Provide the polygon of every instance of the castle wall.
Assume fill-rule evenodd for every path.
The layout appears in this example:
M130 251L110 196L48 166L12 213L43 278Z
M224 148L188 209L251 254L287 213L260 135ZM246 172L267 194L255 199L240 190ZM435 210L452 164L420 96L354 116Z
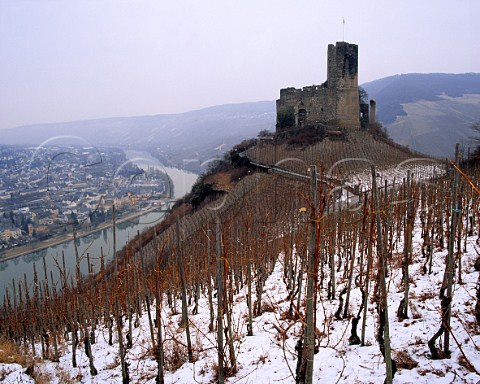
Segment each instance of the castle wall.
M349 128L360 129L360 108L358 88L349 88L337 90L337 126L344 128Z
M337 42L336 45L329 44L328 48L327 71L327 79L328 87L333 88L358 88L358 46L344 42Z
M293 127L302 127L308 125L333 125L337 127L360 129L360 109L358 87L358 49L356 45L338 41L335 45L329 45L328 50L327 70L328 74L327 81L320 85L307 86L302 89L290 88L280 89L280 98L276 101L277 111L277 129L284 129L289 121L285 116L292 114Z
M370 121L370 111L369 104L367 103L360 103L360 121L361 129L365 130L368 129Z
M376 104L375 100L371 99L370 102L370 124L371 124L375 123L376 117Z

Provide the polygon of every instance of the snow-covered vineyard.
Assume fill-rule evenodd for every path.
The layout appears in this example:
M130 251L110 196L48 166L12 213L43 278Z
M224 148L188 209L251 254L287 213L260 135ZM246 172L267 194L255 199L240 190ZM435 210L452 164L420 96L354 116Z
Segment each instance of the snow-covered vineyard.
M397 166L393 168L382 169L380 168L376 170L379 178L379 184L382 185L384 181L387 181L388 185L397 184L401 184L406 177L408 172L410 172L412 178L420 183L429 183L433 178L440 177L445 174L446 166L430 159L420 158L415 158L401 163ZM352 187L357 186L362 191L370 190L372 179L370 170L369 169L363 172L358 172L351 175L347 178L345 184Z
M353 210L345 209L309 220L310 205L305 183L281 180L274 175L265 175L254 190L256 198L246 195L240 211L233 206L223 208L220 228L211 222L178 240L173 236L162 244L154 246L155 254L175 255L171 261L148 269L139 266L141 254L120 265L117 279L97 279L98 284L81 289L65 288L60 299L49 298L41 288L31 296L45 304L40 311L25 299L15 305L24 312L13 312L13 298L3 310L0 379L5 383L115 383L125 381L126 370L130 382L153 383L162 375L165 383L214 383L218 380L219 343L223 354L225 383L295 383L302 368L298 361L307 340L303 336L307 323L309 274L307 254L316 254L314 274L315 342L312 382L341 383L384 383L387 365L378 342L389 343L394 363L394 383L478 383L480 379L480 346L478 290L480 267L479 196L465 183L458 190L458 207L451 208L451 177L424 184L399 184L378 195L378 206L374 206L374 195L370 195ZM380 326L381 280L379 271L384 271L389 334ZM449 276L452 276L450 317L446 321L445 300ZM12 316L26 321L26 312L37 320L13 326ZM284 194L259 194L263 190L272 190L272 184ZM448 252L452 220L455 241ZM320 191L320 211L327 206ZM380 255L382 247L386 260L383 270ZM309 248L312 244L312 222L315 236L315 248ZM8 334L19 342L19 347L7 339ZM454 259L448 275L449 255ZM220 316L216 306L222 297ZM223 330L217 332L219 316ZM32 357L32 339L37 353ZM78 297L72 300L71 289ZM47 319L41 328L40 319Z

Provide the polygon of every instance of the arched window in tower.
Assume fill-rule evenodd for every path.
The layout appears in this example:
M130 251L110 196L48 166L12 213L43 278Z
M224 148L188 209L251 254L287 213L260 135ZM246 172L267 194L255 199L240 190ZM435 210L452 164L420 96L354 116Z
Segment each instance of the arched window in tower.
M306 120L307 114L307 113L306 109L302 108L298 110L298 127L300 128L304 128Z

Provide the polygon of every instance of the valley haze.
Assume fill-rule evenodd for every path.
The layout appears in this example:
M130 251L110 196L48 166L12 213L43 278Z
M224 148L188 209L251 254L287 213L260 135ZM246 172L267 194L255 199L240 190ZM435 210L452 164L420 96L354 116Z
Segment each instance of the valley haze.
M254 137L262 130L275 131L276 115L274 101L259 101L215 106L183 113L146 116L107 118L60 123L38 124L2 130L2 144L38 145L53 138L55 143L66 141L58 137L68 135L77 136L70 143L133 148L147 148L165 163L201 171L199 164L213 157L220 156L231 147L245 139ZM437 73L427 74L413 73L386 77L361 85L377 103L377 119L384 124L393 140L418 152L435 157L453 156L455 142L461 143L464 149L473 146L471 124L480 119L480 73L454 74Z

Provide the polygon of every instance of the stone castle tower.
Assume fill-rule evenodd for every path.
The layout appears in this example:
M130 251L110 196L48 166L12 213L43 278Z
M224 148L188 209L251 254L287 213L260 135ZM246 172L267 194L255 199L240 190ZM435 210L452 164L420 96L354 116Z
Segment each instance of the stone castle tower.
M320 85L305 86L301 89L287 88L280 90L280 99L276 100L277 118L277 131L293 128L301 128L311 126L329 126L341 128L356 129L365 128L368 123L368 104L360 104L358 85L358 46L345 42L338 42L328 46L327 72L327 81Z

